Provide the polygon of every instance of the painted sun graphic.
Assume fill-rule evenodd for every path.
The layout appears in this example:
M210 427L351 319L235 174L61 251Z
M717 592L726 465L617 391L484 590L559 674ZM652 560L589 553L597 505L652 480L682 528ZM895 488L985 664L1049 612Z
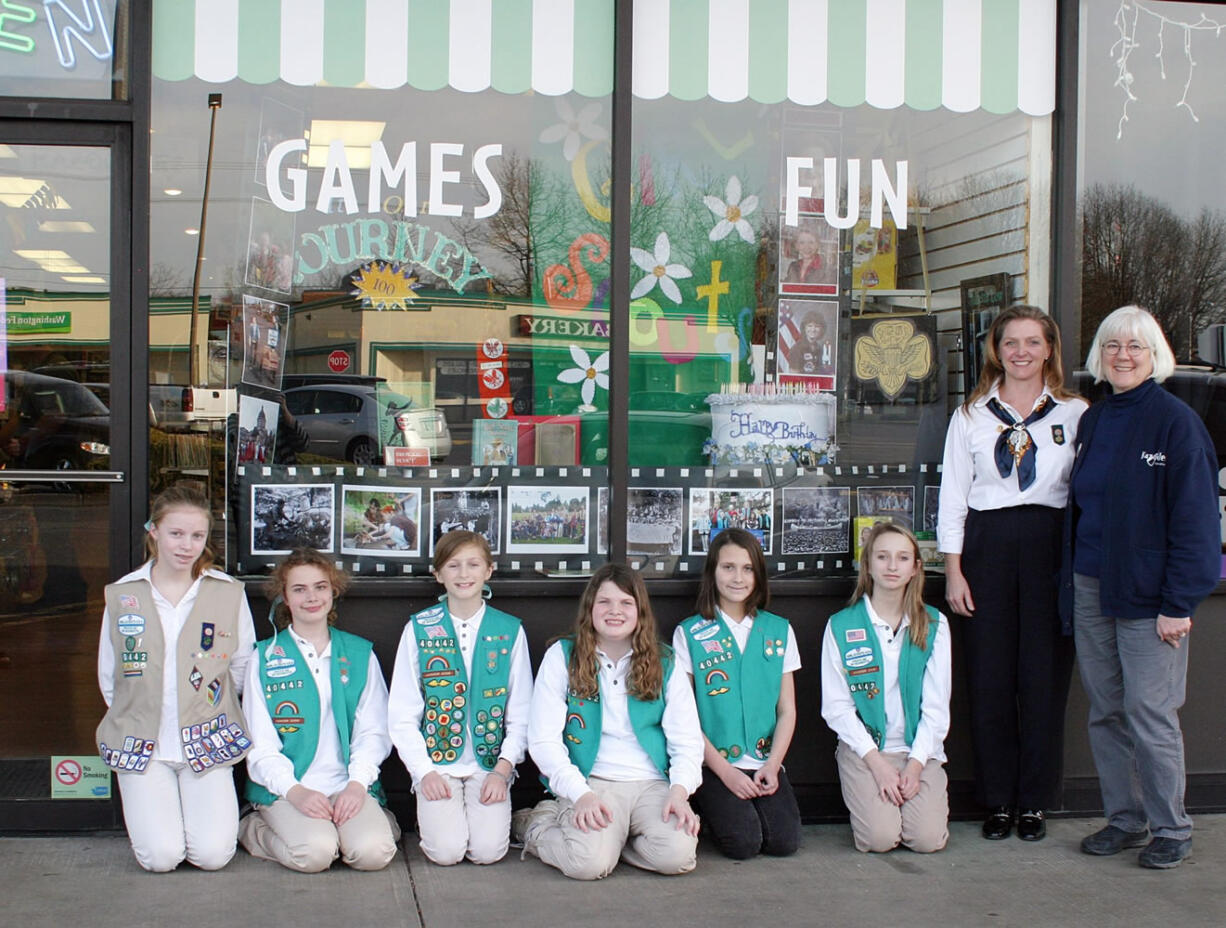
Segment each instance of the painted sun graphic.
M407 304L414 301L414 288L418 278L410 276L400 266L379 261L375 261L359 270L353 279L354 288L350 295L360 299L364 306L377 310L407 310Z

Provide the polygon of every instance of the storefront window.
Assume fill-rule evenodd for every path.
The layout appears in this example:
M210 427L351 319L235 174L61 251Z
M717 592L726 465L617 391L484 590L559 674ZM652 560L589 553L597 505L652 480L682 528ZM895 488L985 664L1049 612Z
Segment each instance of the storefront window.
M7 0L0 7L0 95L16 97L41 97L103 99L127 99L130 91L128 68L129 24L129 3L124 0Z

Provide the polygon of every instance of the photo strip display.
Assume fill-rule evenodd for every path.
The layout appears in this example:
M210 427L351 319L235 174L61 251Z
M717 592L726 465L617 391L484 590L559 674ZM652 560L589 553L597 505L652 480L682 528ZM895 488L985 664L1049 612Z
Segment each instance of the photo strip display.
M690 528L689 555L706 554L712 539L726 528L737 527L747 529L758 539L766 554L772 554L773 489L746 488L732 489L691 488L690 493Z
M628 491L627 510L627 554L646 556L679 556L683 554L684 527L684 490L680 488L648 488L630 487Z
M455 530L472 531L485 537L493 555L501 554L502 497L500 488L431 489L431 535L430 554L433 555L435 545L445 532Z
M914 512L915 488L911 486L875 486L857 488L857 516L855 520L855 559L859 561L869 532L876 523L886 521L893 522L914 531Z
M782 525L781 554L833 554L849 552L850 525L850 489L846 487L798 487L782 489Z
M342 495L341 534L341 552L346 555L406 558L419 556L421 552L421 521L422 493L418 487L358 486L344 485Z
M333 484L254 484L251 488L250 546L253 556L289 554L294 547L307 546L326 553L334 552L333 528L335 507L335 488Z
M589 513L590 488L571 486L510 486L508 490L507 553L536 554L587 553L589 548Z

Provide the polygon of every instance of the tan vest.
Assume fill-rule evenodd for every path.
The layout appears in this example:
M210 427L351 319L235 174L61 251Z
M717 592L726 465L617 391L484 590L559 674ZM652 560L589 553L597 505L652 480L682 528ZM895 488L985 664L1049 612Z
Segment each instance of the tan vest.
M238 621L245 587L238 581L205 576L177 641L177 688L180 743L186 763L197 773L238 762L251 746L238 695L230 677L230 659L238 643ZM116 658L112 704L95 733L100 755L111 768L127 772L144 772L155 749L162 714L164 635L151 584L146 579L110 584L105 589L109 633Z

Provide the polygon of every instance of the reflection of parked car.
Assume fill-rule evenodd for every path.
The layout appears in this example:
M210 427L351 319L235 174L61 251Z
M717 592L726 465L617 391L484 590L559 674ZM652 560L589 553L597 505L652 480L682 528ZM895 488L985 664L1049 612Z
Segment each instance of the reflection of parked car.
M104 468L109 461L109 410L86 385L65 379L23 371L12 370L4 372L5 412L0 414L0 458L14 468L72 470Z
M404 441L390 442L396 446L427 449L432 459L441 459L450 454L452 443L446 420L439 410L414 406L408 397L386 392L380 396L375 385L326 383L286 389L285 396L288 410L301 424L310 438L306 453L347 460L359 464L375 463L379 453L380 422L382 417L379 401L391 402L403 410L397 415L407 428L403 433Z

